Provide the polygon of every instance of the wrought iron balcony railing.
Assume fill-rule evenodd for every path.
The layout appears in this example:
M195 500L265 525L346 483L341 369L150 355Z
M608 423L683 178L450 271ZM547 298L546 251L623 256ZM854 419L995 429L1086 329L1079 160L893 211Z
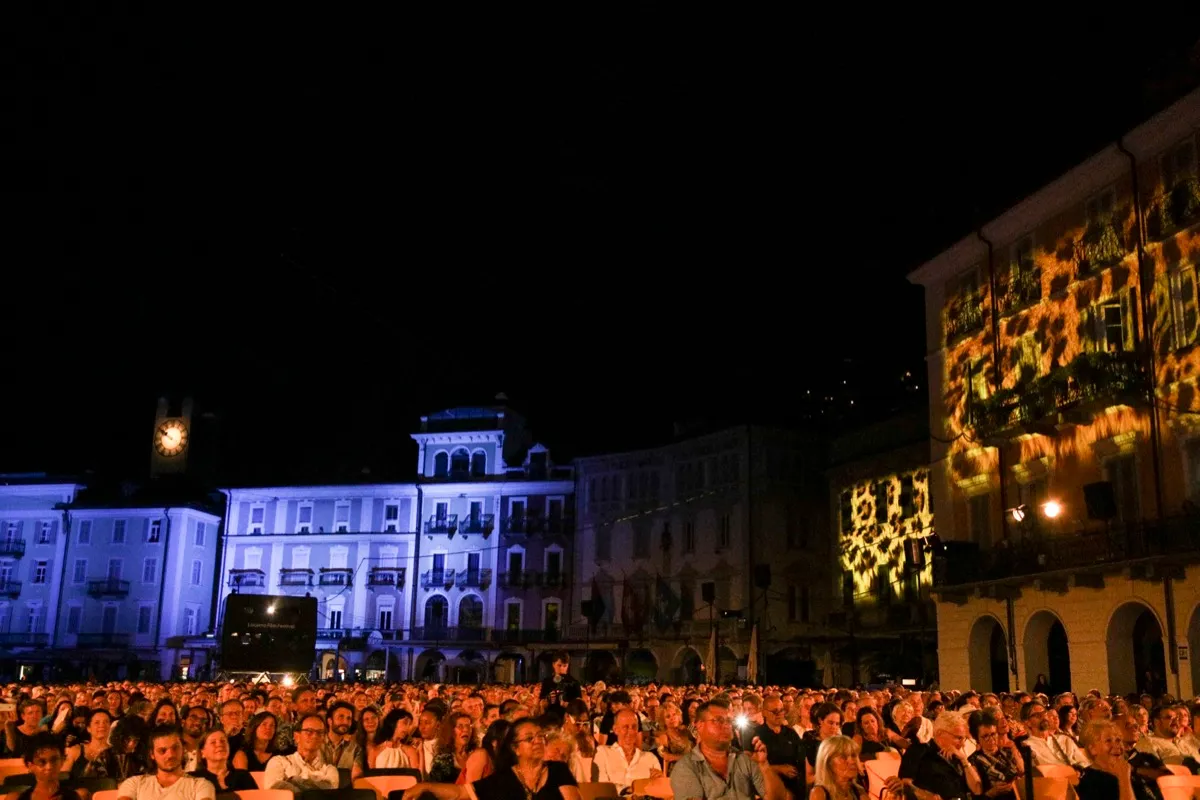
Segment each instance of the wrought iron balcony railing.
M451 569L435 570L431 569L426 571L422 574L421 583L422 588L428 589L435 588L449 588L454 585L455 575L455 570Z
M309 568L285 568L280 570L280 579L279 584L282 587L299 588L305 588L313 586L313 570Z
M464 534L476 534L489 535L494 529L494 523L495 515L490 514L468 515L460 522L460 532Z
M238 569L230 571L228 582L229 587L245 588L249 588L253 587L262 588L266 586L266 576L264 571L260 569Z
M1154 241L1162 240L1200 221L1200 179L1194 176L1189 176L1175 182L1173 186L1153 199L1147 208L1146 217L1146 225L1148 238Z
M434 516L425 522L425 534L450 534L458 531L458 514L450 514L445 516Z
M455 575L455 586L460 589L471 588L477 588L486 589L491 585L492 577L492 571L489 567L476 570L467 569L458 571Z
M367 587L381 587L402 588L405 584L405 568L401 567L390 568L382 567L372 567L368 574Z
M947 312L946 329L947 340L952 340L982 329L984 323L981 298L976 297L962 299L951 306Z
M124 597L128 595L130 591L130 582L125 580L113 579L105 579L88 581L87 590L89 596L96 597Z
M321 568L318 580L320 586L348 587L353 585L354 570L347 568Z
M1109 220L1089 223L1083 234L1075 243L1075 255L1078 274L1083 275L1097 272L1121 261L1129 252L1124 235L1115 222Z
M24 539L10 539L0 541L0 556L16 558L20 558L25 554L26 548L26 544Z
M1001 314L1010 314L1039 302L1042 298L1041 270L1034 268L1011 273L1007 284L1001 288L998 299Z

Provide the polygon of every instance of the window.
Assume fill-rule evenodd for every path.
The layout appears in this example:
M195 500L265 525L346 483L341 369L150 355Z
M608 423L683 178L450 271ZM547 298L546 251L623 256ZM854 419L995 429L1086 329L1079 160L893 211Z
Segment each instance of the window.
M114 521L112 539L112 543L117 544L123 544L126 540L126 520L121 519Z
M721 516L719 520L717 542L717 550L727 549L730 545L731 533L731 522L730 515L726 514Z
M110 634L114 632L117 624L118 608L115 604L108 604L104 606L102 613L102 621L101 628L103 633Z
M313 505L306 503L298 506L297 513L297 528L296 532L300 534L312 533Z
M958 336L978 330L983 326L981 285L978 268L974 268L948 282L946 289L947 313L947 339L952 339Z
M486 454L482 451L477 451L471 455L471 473L472 477L482 477L486 475Z
M85 545L90 544L92 521L90 520L83 520L79 522L78 537L78 543L81 545Z
M351 507L349 502L338 502L335 506L334 532L339 533L345 533L350 531L350 521Z
M31 582L34 584L43 584L47 583L49 571L49 562L45 560L39 560L34 563Z
M156 582L157 574L157 558L145 558L143 564L142 582L146 584L152 584Z
M696 541L695 532L695 526L693 522L688 521L683 524L683 550L684 554L694 554Z
M7 542L15 542L21 540L21 533L22 523L18 521L19 522L7 522L5 528L5 537Z
M1157 313L1155 320L1155 337L1162 351L1183 348L1196 343L1200 329L1200 311L1197 300L1197 275L1195 266L1185 266L1171 272L1169 277L1159 279L1155 287L1155 306Z
M336 630L342 628L343 609L339 607L340 608L331 608L328 613L327 624L327 628Z
M1194 143L1189 140L1175 147L1164 155L1162 160L1163 180L1164 189L1169 191L1178 183L1196 174L1196 157Z
M47 521L42 521L39 527L39 531L38 544L50 544L52 541L53 522Z
M977 405L990 396L990 390L985 361L981 358L971 359L968 365L968 381L969 391L966 397L965 410L969 419L973 418Z
M254 548L249 548L244 551L244 568L250 570L256 570L261 569L262 559L262 550L256 547Z
M468 451L464 448L457 448L450 457L450 471L451 477L460 478L468 476L470 469L470 457Z
M914 480L912 475L905 475L900 480L900 495L899 499L902 519L909 519L915 515L914 494Z
M206 523L199 521L196 524L194 539L194 546L203 547L205 543L206 535Z
M384 510L384 532L395 533L399 531L399 506L396 504L387 504Z
M532 480L546 480L548 473L548 454L544 451L539 451L529 453L529 475Z
M75 584L82 584L86 582L87 561L84 559L76 559L73 566L72 581Z
M189 607L185 609L184 632L185 635L195 635L197 631L198 619L198 614L195 608Z
M1134 330L1136 322L1129 289L1125 290L1113 297L1092 306L1083 312L1085 330L1089 332L1091 350L1101 352L1130 352L1134 350L1136 339Z
M153 520L149 522L146 541L149 543L157 543L160 541L162 525L161 520Z
M1131 454L1110 459L1104 463L1105 479L1112 483L1114 496L1116 502L1117 518L1120 522L1129 523L1137 521L1140 515L1139 491L1137 469L1135 457Z
M886 481L881 481L874 484L873 488L874 504L874 519L877 524L883 524L887 522L889 517L888 485Z
M248 530L250 535L260 535L264 533L265 511L265 507L261 506L251 507L249 525Z
M1018 383L1029 383L1042 374L1042 351L1036 333L1030 333L1016 339L1011 352L1011 364L1016 376Z
M151 634L152 607L143 605L138 608L137 633L142 635Z
M310 565L310 560L311 548L306 546L296 547L292 550L291 568L296 569L309 569Z
M378 629L384 631L391 631L393 619L393 606L378 609Z
M449 472L449 454L444 451L440 451L435 455L434 462L434 477L444 478L448 476Z
M77 634L81 628L82 610L81 606L71 606L68 608L67 623L67 634Z
M106 576L108 581L117 581L121 580L122 570L123 564L122 559L110 559L108 563L107 575Z
M853 517L852 496L851 492L847 490L842 492L839 498L840 531L844 534L850 533L853 529Z
M990 547L992 540L991 497L988 493L974 495L968 499L968 504L970 529L972 540L984 548Z
M33 605L28 608L28 612L27 633L38 633L43 632L44 618L44 609L39 605Z

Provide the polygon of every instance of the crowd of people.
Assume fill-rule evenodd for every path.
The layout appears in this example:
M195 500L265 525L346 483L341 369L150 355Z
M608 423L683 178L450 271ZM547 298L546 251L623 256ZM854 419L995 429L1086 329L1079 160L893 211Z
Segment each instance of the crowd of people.
M134 683L58 686L10 685L5 692L13 706L2 743L8 757L22 757L29 773L18 777L19 800L86 800L88 779L111 779L122 800L211 800L221 793L260 787L297 792L346 787L361 776L402 772L420 780L402 793L404 800L580 800L579 784L605 782L624 795L646 784L678 800L866 800L866 762L897 761L875 793L884 800L1017 800L1020 782L1036 767L1055 765L1073 770L1081 800L1163 800L1155 779L1179 771L1200 772L1200 708L1168 697L1057 694L912 691L902 687L827 690L790 687L640 686L583 685L570 676L565 652L555 659L554 674L539 685L307 684L289 687L266 683Z

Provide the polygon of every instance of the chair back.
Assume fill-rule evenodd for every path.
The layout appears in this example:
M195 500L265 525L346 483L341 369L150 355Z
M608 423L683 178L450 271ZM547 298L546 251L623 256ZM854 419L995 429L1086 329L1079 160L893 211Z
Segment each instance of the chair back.
M578 788L581 796L581 800L617 800L619 796L616 785L609 782L587 782L578 784Z

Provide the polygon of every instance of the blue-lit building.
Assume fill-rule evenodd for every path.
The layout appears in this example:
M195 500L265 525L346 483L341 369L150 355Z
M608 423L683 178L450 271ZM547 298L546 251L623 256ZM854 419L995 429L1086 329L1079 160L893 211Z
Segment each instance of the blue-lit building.
M207 655L184 648L184 638L210 630L215 556L221 517L203 503L181 497L178 484L131 487L111 492L73 480L37 474L0 475L0 674L11 678L30 673L67 679L75 677L171 679L205 667Z
M529 438L521 417L502 407L448 409L422 418L420 431L412 435L419 448L415 482L227 488L227 533L221 555L221 597L248 592L310 595L318 599L318 676L328 678L469 680L473 678L520 679L540 648L558 640L564 620L574 501L573 470L553 464L549 451Z

